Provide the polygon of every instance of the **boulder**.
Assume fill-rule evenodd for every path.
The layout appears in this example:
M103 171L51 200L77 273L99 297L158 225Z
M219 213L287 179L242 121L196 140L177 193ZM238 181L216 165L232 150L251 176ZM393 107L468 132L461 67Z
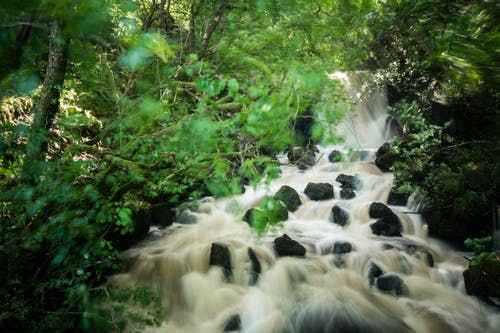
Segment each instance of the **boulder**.
M361 184L360 179L355 175L353 175L339 174L335 180L340 183L341 183L341 188L348 189L353 189L351 190L359 189Z
M372 229L373 234L381 236L394 237L401 237L402 228L401 224L398 219L398 221L384 217L379 219L375 222L370 225L371 231Z
M312 200L325 200L330 199L334 197L334 188L332 184L326 183L308 183L304 191L305 194Z
M349 218L349 215L347 211L340 207L336 205L332 207L330 217L329 215L329 220L332 222L337 224L341 226L345 226L348 222Z
M469 265L469 268L463 272L465 287L467 293L473 295L483 298L494 297L500 297L500 261L497 256L488 260L483 260L475 265Z
M190 210L186 209L179 213L177 217L176 218L176 222L180 223L181 224L195 224L197 223L197 219L196 215L191 212Z
M297 166L299 169L304 170L312 166L316 163L315 151L309 148L299 147L297 148L293 148L289 151L287 155L289 162Z
M279 257L287 256L300 257L305 257L306 249L298 242L292 239L286 234L282 235L282 236L275 239L273 244L275 250Z
M390 152L390 146L389 142L386 142L380 146L377 150L375 154L376 157L380 157L385 154L389 152Z
M372 263L368 272L368 277L370 285L373 285L378 277L382 276L384 273L381 268L377 265L373 263Z
M151 211L152 223L154 225L166 226L170 226L174 222L176 215L175 210L171 204L156 204L151 207Z
M210 251L210 255L209 266L217 266L221 267L226 281L230 281L232 277L232 270L230 254L228 246L224 244L218 243L212 243Z
M388 275L383 275L379 277L375 280L375 284L378 289L383 292L395 296L409 296L409 291L403 280L398 276L394 274L386 274Z
M341 152L337 150L334 150L330 152L328 156L328 160L333 163L342 161L343 157Z
M357 197L356 196L355 192L351 189L346 189L344 188L340 190L340 198L343 199L351 199L355 197Z
M375 158L375 164L381 171L386 172L390 172L393 165L395 161L395 156L390 152L389 152Z
M238 314L234 314L236 315L231 316L224 326L223 332L227 332L240 331L241 329L241 319L239 315Z
M396 192L394 188L392 188L389 194L388 200L388 204L390 205L401 206L406 206L408 201L409 195L409 193L402 193Z
M261 266L259 261L254 251L250 248L248 248L248 257L250 261L249 284L251 285L255 285L261 273Z
M333 254L343 254L348 253L352 251L352 245L348 242L343 241L339 241L334 244L333 250Z
M387 216L393 215L394 214L392 210L386 205L380 202L372 202L369 207L369 214L370 218L381 218Z
M301 201L299 196L296 190L289 186L285 185L284 185L275 193L274 198L283 202L286 206L288 210L293 212L296 211L301 204Z

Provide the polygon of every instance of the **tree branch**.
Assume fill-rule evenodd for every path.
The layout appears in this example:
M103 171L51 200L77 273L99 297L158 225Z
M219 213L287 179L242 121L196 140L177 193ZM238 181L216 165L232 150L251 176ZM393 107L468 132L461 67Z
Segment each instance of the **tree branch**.
M229 1L230 0L222 0L217 10L211 23L205 32L202 38L200 50L198 53L199 60L205 57L208 49L208 46L210 38L217 27L222 18L222 16L227 5Z

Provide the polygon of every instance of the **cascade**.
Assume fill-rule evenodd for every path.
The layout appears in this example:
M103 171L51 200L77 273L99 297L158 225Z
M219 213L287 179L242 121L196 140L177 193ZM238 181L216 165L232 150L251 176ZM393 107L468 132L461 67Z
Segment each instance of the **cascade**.
M386 103L383 93L365 99L362 106L358 104L356 118L347 119L338 130L347 137L345 144L318 148L316 164L307 170L300 170L287 162L286 156L278 156L282 164L281 176L269 184L247 189L242 195L221 199L205 198L191 215L198 221L193 224L176 223L160 232L150 240L126 252L130 260L129 270L112 278L120 285L131 286L138 282L145 283L161 296L166 315L159 327L143 327L140 331L160 333L205 333L228 332L263 333L368 333L496 332L500 324L500 315L478 300L465 294L462 273L468 262L445 245L427 236L425 224L420 215L411 213L405 203L389 200L393 177L391 173L383 173L373 162L374 149L388 139ZM286 185L296 191L300 200L288 213L288 219L258 235L243 219L245 212L258 204L267 195L274 195ZM347 156L351 148L362 148L371 152L352 162L348 157L340 162L330 162L327 157L331 151L337 150ZM311 188L310 183L326 183L330 194L322 196L321 189ZM355 87L347 87L356 99Z

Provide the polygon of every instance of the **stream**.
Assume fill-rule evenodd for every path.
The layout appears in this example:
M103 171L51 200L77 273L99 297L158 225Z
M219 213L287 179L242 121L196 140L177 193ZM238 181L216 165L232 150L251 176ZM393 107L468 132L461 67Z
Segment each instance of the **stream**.
M282 165L280 178L254 188L248 186L243 194L223 199L204 198L190 215L197 222L192 224L178 223L157 232L156 236L127 252L131 263L128 271L113 277L120 285L129 286L139 282L148 284L160 295L166 315L159 327L148 327L145 332L168 333L205 333L228 332L263 333L373 333L498 332L500 315L479 300L465 294L462 273L467 267L468 261L440 241L427 237L425 221L415 212L412 197L406 204L389 199L393 178L392 173L384 173L373 163L376 149L392 135L387 112L387 99L381 92L359 101L354 87L348 87L351 97L358 102L356 110L336 129L347 138L344 144L318 148L315 165L303 171L288 162L286 155L278 156ZM259 235L242 218L247 210L257 206L266 195L273 195L284 186L292 187L298 194L301 203L295 211L289 211L287 220ZM307 189L309 183L333 185L333 197L318 198ZM327 155L337 149L345 158L340 162L330 162ZM284 243L291 246L284 250L276 249Z

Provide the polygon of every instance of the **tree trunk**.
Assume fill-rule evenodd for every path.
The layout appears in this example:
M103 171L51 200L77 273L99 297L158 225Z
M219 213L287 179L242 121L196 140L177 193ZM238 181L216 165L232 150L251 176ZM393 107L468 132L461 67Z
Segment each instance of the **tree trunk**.
M189 26L188 47L188 53L192 53L191 54L195 52L195 15L196 15L195 11L195 7L194 0L190 7L190 17Z
M198 53L198 57L201 59L205 57L207 53L209 41L211 36L217 27L222 18L222 16L227 5L229 0L221 0L221 2L217 10L211 23L205 32L202 38L200 49Z
M44 161L47 150L49 131L52 126L54 119L59 107L59 100L64 81L68 56L69 38L63 36L62 31L61 23L55 20L49 24L49 53L44 82L42 88L38 102L34 108L34 119L31 128L31 135L30 140L27 146L23 172L23 176L33 179L37 162Z

